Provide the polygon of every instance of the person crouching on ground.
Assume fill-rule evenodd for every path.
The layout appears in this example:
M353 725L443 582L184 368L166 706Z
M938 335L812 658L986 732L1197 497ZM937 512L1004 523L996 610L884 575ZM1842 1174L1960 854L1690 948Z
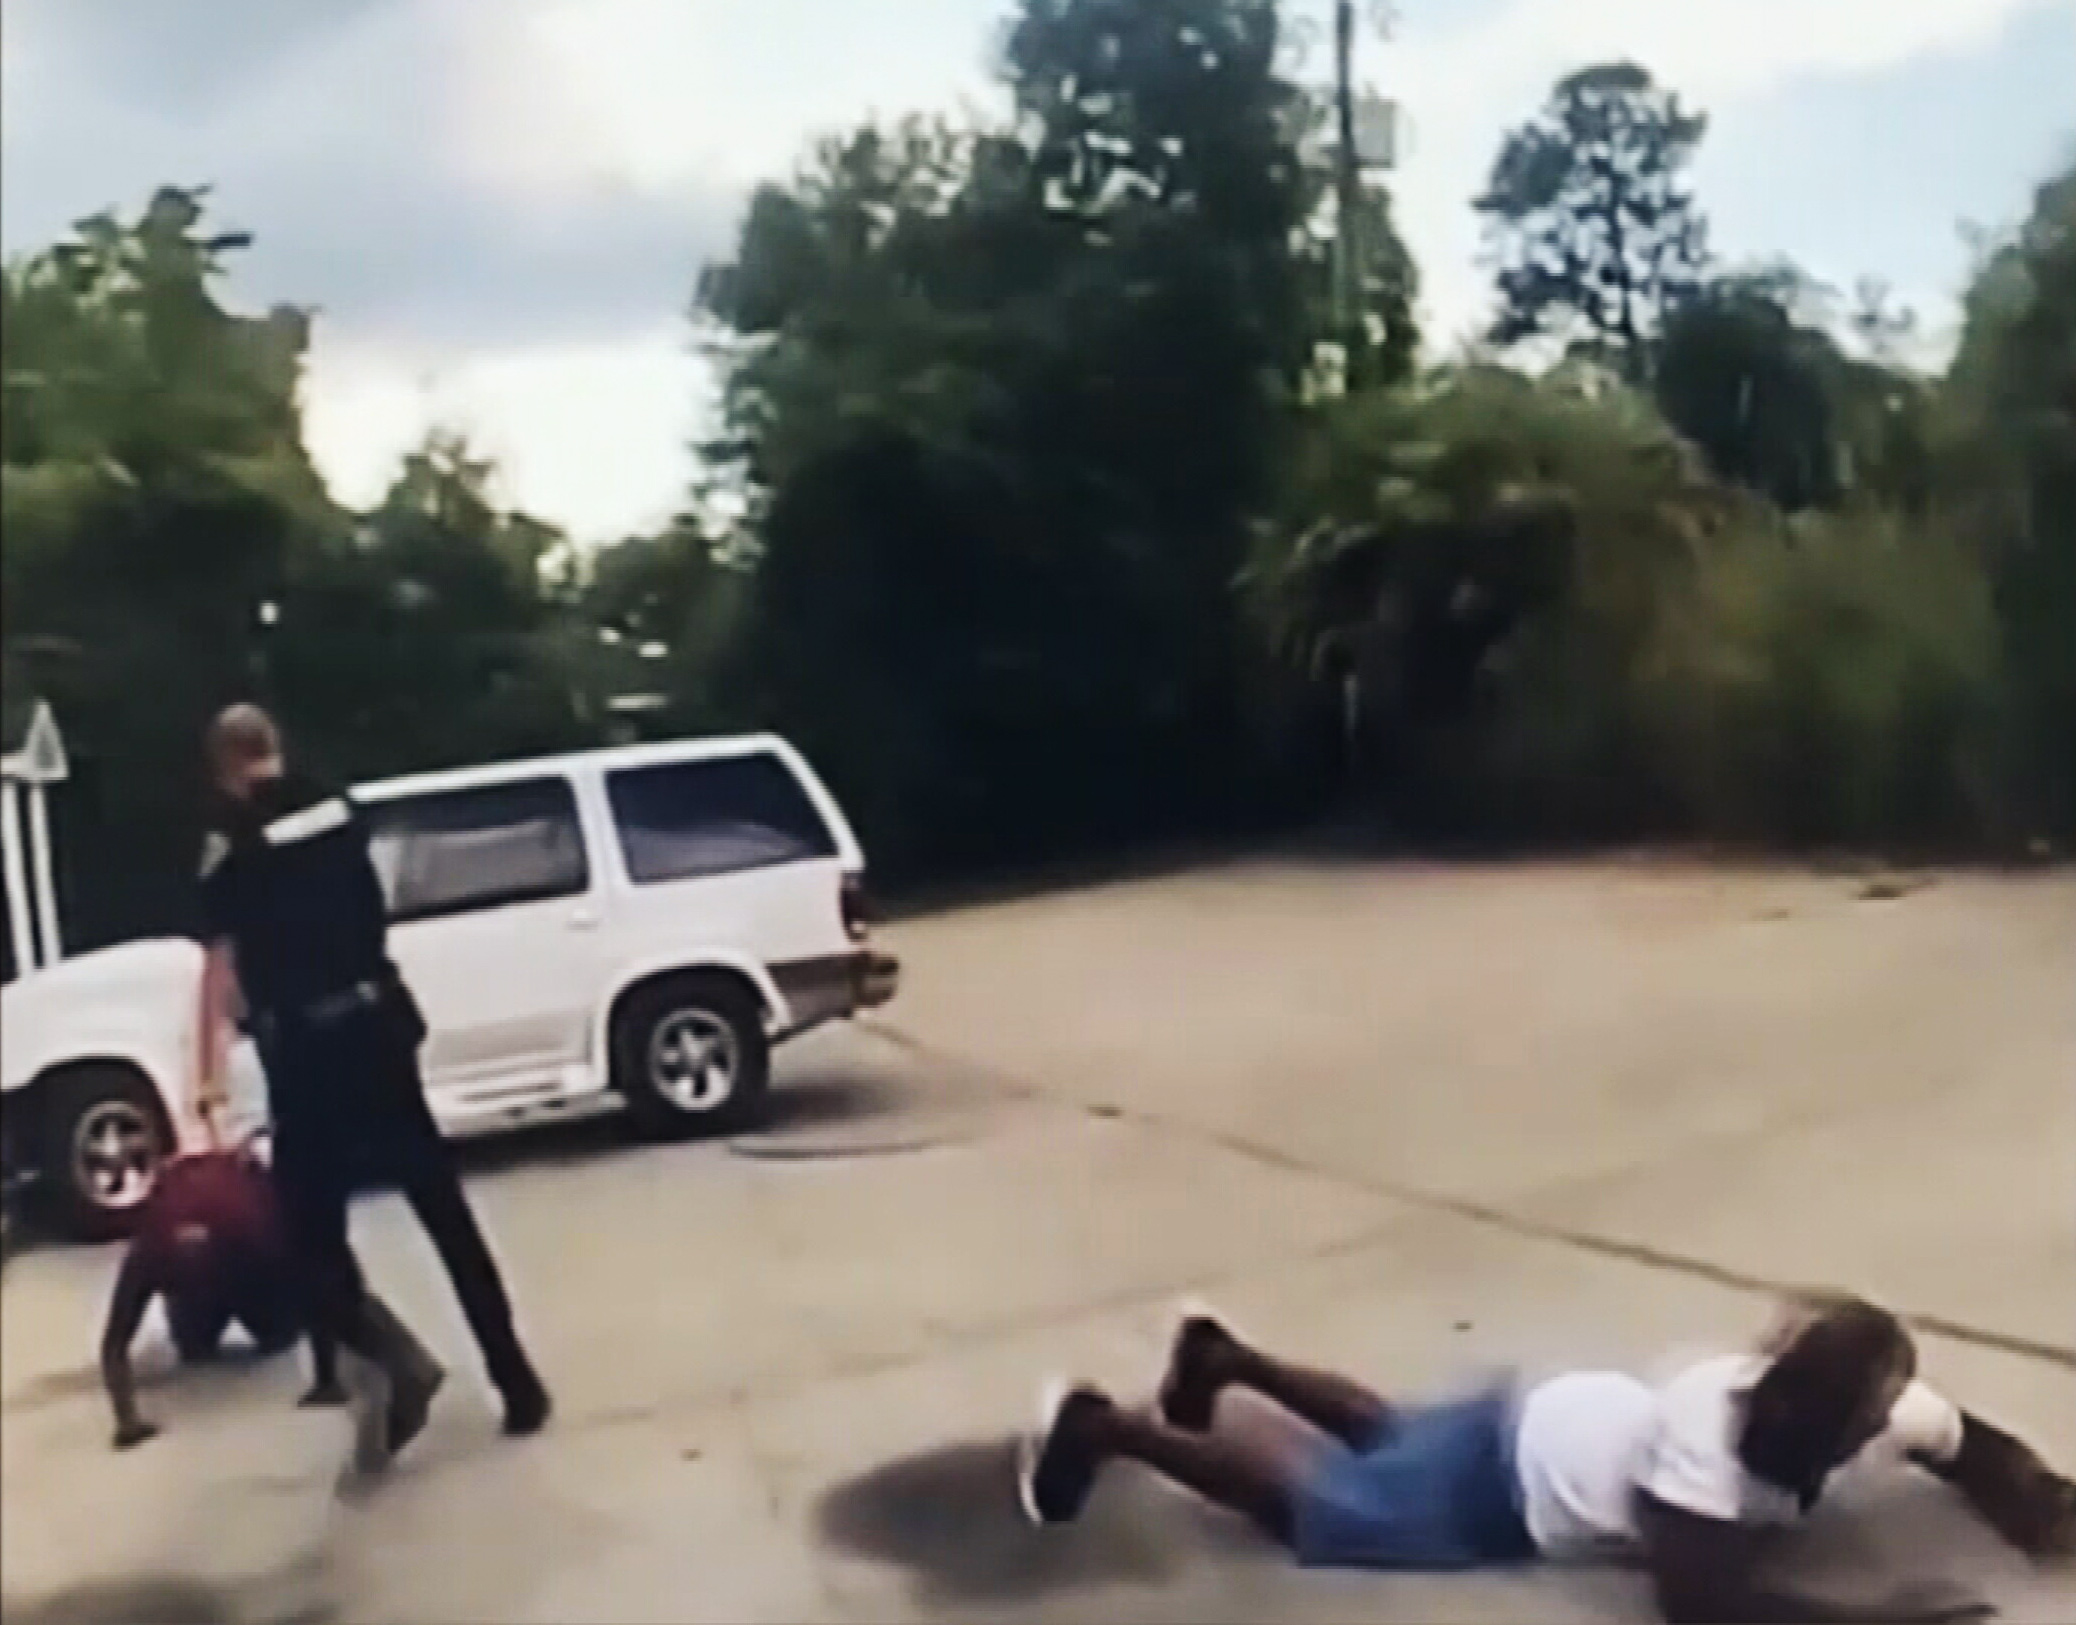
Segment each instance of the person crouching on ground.
M2037 1560L2076 1554L2076 1484L2049 1469L2028 1446L1948 1401L1916 1378L1917 1349L1894 1315L1851 1299L1816 1308L1761 1352L1696 1362L1656 1389L1624 1373L1580 1370L1520 1389L1508 1381L1447 1404L1398 1406L1345 1377L1287 1363L1246 1344L1209 1314L1181 1322L1155 1406L1127 1411L1096 1388L1055 1386L1019 1462L1026 1513L1042 1525L1074 1520L1104 1465L1134 1460L1258 1524L1306 1565L1396 1570L1457 1570L1551 1558L1639 1555L1671 1622L1923 1622L1983 1618L1994 1610L1945 1580L1903 1585L1863 1600L1812 1595L1761 1573L1772 1536L1810 1511L1837 1470L1880 1440L1953 1487L2006 1540ZM1231 1388L1252 1390L1289 1414L1231 1418L1217 1402Z
M139 1411L129 1352L150 1304L160 1299L173 1344L183 1364L214 1360L232 1321L242 1326L259 1352L270 1356L286 1351L306 1331L300 1290L278 1212L269 1172L249 1144L236 1149L204 1151L172 1158L163 1165L138 1215L138 1226L117 1275L101 1347L102 1376L115 1416L114 1446L124 1450L151 1439L158 1431ZM347 1396L337 1379L333 1341L314 1327L309 1331L314 1383L299 1403L308 1407L344 1404Z

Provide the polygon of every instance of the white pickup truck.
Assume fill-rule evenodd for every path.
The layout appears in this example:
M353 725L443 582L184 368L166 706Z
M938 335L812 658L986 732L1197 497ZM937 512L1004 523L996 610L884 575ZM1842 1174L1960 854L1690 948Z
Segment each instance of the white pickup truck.
M423 1059L429 1103L446 1132L504 1128L615 1100L655 1137L736 1127L766 1091L773 1043L892 999L900 968L871 945L862 853L843 812L801 756L778 737L752 736L626 747L386 781L356 788L391 913L390 949L429 1022ZM156 938L84 955L34 973L0 991L0 1158L39 1193L66 1233L88 1239L121 1235L168 1148L195 1131L181 1108L192 1076L200 948L185 940ZM233 1054L233 1102L263 1099L256 1058L242 1042Z

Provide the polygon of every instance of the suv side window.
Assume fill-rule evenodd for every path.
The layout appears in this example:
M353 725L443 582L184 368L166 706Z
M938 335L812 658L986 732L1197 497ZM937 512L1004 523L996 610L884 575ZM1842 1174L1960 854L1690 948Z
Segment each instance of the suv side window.
M374 862L388 901L390 921L398 923L583 894L590 886L589 864L572 785L564 777L549 777L411 796L364 805Z
M630 879L639 884L671 882L835 856L838 848L826 823L789 767L773 753L761 752L616 770L606 776L607 794Z

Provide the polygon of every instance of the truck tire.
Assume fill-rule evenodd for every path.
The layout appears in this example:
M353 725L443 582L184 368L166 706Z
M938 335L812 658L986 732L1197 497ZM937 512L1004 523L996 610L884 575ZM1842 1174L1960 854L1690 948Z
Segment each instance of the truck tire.
M613 1081L639 1131L649 1138L666 1140L730 1133L752 1120L769 1090L770 1048L756 991L735 977L712 973L694 973L660 980L634 990L616 1014L612 1029Z
M71 1069L50 1081L37 1111L39 1198L55 1229L69 1239L96 1243L128 1236L161 1164L171 1152L174 1135L151 1082L129 1066L97 1062Z

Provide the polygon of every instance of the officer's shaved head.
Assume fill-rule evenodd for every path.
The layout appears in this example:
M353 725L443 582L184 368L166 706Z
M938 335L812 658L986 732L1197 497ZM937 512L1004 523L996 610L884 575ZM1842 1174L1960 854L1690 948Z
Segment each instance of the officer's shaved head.
M256 780L279 773L284 752L278 727L265 710L247 702L225 708L211 723L205 743L210 772L218 785L229 793L243 795Z

